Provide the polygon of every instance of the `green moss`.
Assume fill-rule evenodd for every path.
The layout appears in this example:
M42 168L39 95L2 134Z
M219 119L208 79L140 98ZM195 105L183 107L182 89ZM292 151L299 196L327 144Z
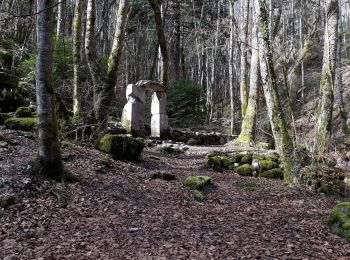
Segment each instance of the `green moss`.
M249 153L245 155L241 158L240 163L243 164L251 164L253 160L253 154Z
M6 127L13 130L17 130L30 131L34 129L35 126L36 128L38 121L37 123L37 118L11 118L9 119L8 119L4 122Z
M242 134L241 133L235 141L238 143L245 144L250 144L251 142L251 141L248 136L246 136Z
M204 196L203 192L197 190L196 189L193 193L195 199L199 201L203 201L205 198L205 194Z
M332 210L326 222L327 225L333 233L345 239L350 242L350 202L344 202L335 206Z
M267 150L272 149L273 145L269 144L271 143L261 142L257 142L256 141L255 146L262 149L266 149Z
M25 118L32 117L32 109L29 107L20 107L16 110L15 115L18 118Z
M145 146L145 141L141 138L134 138L129 135L112 135L108 134L103 136L97 141L96 146L99 150L109 153L113 159L118 159L137 160L139 159L143 150Z
M260 177L274 179L283 179L283 170L279 168L275 168L275 169L268 170L263 172L263 173L260 174Z
M241 176L252 176L252 172L251 165L249 164L244 164L236 168L236 172Z
M235 159L230 156L220 153L216 152L212 152L212 153L207 154L204 159L205 164L211 168L215 170L220 171L223 169L231 170L235 167L234 166Z
M64 139L61 143L61 147L62 149L66 149L70 150L74 148L75 146L75 144L65 140Z
M260 172L271 170L275 168L278 168L278 164L272 161L268 160L260 160L259 163L259 168Z
M211 182L211 178L208 176L189 176L191 177L187 177L184 182L184 185L192 189L200 190L204 188L210 184Z

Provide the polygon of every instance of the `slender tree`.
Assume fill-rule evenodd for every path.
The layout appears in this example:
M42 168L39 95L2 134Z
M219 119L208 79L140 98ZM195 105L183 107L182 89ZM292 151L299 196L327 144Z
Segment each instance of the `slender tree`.
M242 6L243 20L241 32L242 36L241 35L242 40L241 45L241 82L240 86L241 98L241 103L242 117L244 118L246 111L248 103L248 50L247 46L248 44L248 40L249 18L249 12L250 0L242 0Z
M73 112L75 118L79 118L82 112L81 95L81 44L82 22L82 8L83 0L76 0L75 6L73 26L73 56L74 72L73 83L74 87L73 92Z
M162 65L160 79L163 85L167 86L168 82L169 58L168 52L167 41L165 36L164 29L162 14L161 9L161 2L157 0L149 0L149 2L152 8L153 9L155 22L159 45L162 59Z
M256 124L259 92L259 76L260 72L259 63L259 55L258 32L258 17L256 16L257 12L255 10L255 14L253 16L252 41L251 69L250 70L250 82L248 103L245 115L242 123L241 132L237 140L238 142L247 143L251 143L255 141ZM254 1L254 10L258 9L257 1Z
M87 21L85 37L85 53L89 71L92 82L93 88L93 96L94 112L96 116L97 110L96 111L97 98L97 87L98 83L97 81L96 60L95 31L96 13L95 15L96 9L95 0L88 0L87 5Z
M294 145L288 132L286 123L280 100L277 79L274 67L271 43L270 41L268 21L269 15L266 0L254 0L259 2L255 5L260 7L256 11L259 18L259 47L260 69L262 82L268 113L276 147L280 154L284 167L284 179L289 182L295 181L298 176L298 163L295 157L294 150Z
M53 47L54 11L53 13L54 0L38 0L37 13L38 11L37 26L37 46L36 71L36 86L38 118L39 122L38 127L38 140L39 144L38 153L38 157L33 167L33 172L37 174L44 175L56 179L65 178L64 170L61 158L60 145L58 135L56 113L56 108L55 91L52 79Z
M101 128L103 129L107 127L107 122L108 112L112 101L114 89L116 85L117 79L117 75L120 61L124 44L125 34L131 3L131 1L127 0L119 0L119 6L116 13L116 26L113 44L111 52L109 56L108 62L107 77L100 88L98 90L98 98L96 106L97 114L97 118Z
M315 146L315 152L324 152L328 150L331 136L332 118L334 99L335 77L335 73L337 54L338 28L339 12L339 5L338 0L326 0L326 22L324 38L324 46L323 63L320 87L320 99L316 113L317 119L316 125Z

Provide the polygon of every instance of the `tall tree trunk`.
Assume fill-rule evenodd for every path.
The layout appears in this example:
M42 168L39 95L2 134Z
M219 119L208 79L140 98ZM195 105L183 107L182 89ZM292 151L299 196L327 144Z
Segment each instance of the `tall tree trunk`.
M87 21L85 39L85 53L89 71L93 86L93 98L94 112L96 117L97 111L96 107L97 101L97 84L98 86L97 79L96 63L96 58L95 25L96 18L95 11L96 11L95 4L95 0L88 0L87 5Z
M243 16L242 30L241 55L241 82L240 86L241 98L241 102L242 118L244 118L246 111L246 110L248 103L248 81L247 83L248 75L248 60L247 56L248 52L248 40L249 18L249 10L250 0L243 0L242 6Z
M38 50L36 60L36 89L38 109L38 118L39 122L38 127L38 140L39 144L38 151L38 157L33 167L33 172L38 174L47 176L51 178L58 179L64 178L64 172L61 158L60 145L58 135L56 113L55 91L52 80L53 46L54 15L53 10L54 0L38 0L38 5L37 9L38 13L37 26L37 42Z
M234 0L230 0L229 3L230 26L230 38L228 50L229 50L229 79L230 107L230 121L231 119L230 132L232 134L234 134L235 109L234 96L234 49L233 51L234 45L234 31L235 33L234 24Z
M255 11L255 14L253 18L252 39L252 54L251 58L250 81L249 93L248 104L247 109L242 123L241 132L237 140L238 142L247 143L251 143L255 141L256 124L257 116L257 111L259 92L259 76L260 72L259 63L259 55L258 32L258 18L256 15L257 12ZM256 1L254 3L254 10L256 10L259 8Z
M255 0L259 6L257 10L259 19L259 47L260 69L262 82L267 108L269 118L276 147L280 154L284 168L284 179L289 182L293 181L298 176L298 164L294 154L294 145L288 132L286 123L280 100L277 82L277 78L275 73L273 61L272 48L270 42L268 19L268 10L266 0Z
M65 13L66 1L57 0L60 2L57 7L58 11L57 9L57 37L59 37L64 36L65 32Z
M335 76L336 62L336 53L337 49L338 33L339 5L338 0L327 0L326 5L326 22L324 38L324 44L323 65L320 86L320 99L316 114L317 121L316 124L315 147L315 152L324 152L328 150L330 143L331 136L332 118L334 99Z
M149 0L149 2L154 12L154 15L157 33L160 50L162 58L162 65L160 79L163 85L167 86L168 82L169 59L169 57L167 47L167 42L164 31L163 21L160 3L159 2L158 0Z
M117 20L113 44L111 52L108 61L107 78L101 87L98 91L97 112L98 121L102 130L107 127L108 116L108 112L112 101L113 95L113 91L116 85L117 79L117 75L120 61L124 44L125 35L125 31L128 19L129 12L131 1L127 0L120 0L116 15Z
M174 12L175 12L174 16L174 20L175 34L174 32L175 39L174 50L173 54L174 72L174 76L176 80L180 78L180 64L182 51L181 50L181 2L179 1L174 1Z
M81 101L81 49L82 15L82 8L83 0L76 0L74 13L73 30L73 61L74 69L73 83L74 87L73 94L73 112L75 118L79 118L82 112Z

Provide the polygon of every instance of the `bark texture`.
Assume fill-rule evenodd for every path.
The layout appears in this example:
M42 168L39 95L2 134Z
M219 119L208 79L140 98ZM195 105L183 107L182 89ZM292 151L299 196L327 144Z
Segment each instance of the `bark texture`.
M259 6L257 10L259 19L259 47L260 67L262 83L269 117L273 135L274 137L276 148L280 154L284 169L284 179L289 182L294 181L298 174L298 165L294 153L294 145L288 132L286 123L280 100L277 82L273 61L272 51L270 43L268 20L268 10L266 0L255 0Z
M34 171L39 174L48 176L52 178L61 178L63 174L63 167L60 150L60 144L58 139L58 135L56 113L55 107L56 103L55 98L55 90L52 81L53 46L54 15L52 6L54 5L54 0L38 0L37 12L39 13L37 21L37 43L38 49L36 61L36 86L38 118L39 122L38 127L38 142L39 140L38 159L34 166Z
M238 142L247 143L251 143L255 141L256 124L257 116L257 112L259 92L259 76L260 72L259 61L259 55L258 32L258 24L257 22L258 18L256 15L256 11L253 18L252 41L252 53L251 60L250 79L249 94L248 103L245 115L242 123L241 132L237 140ZM256 10L260 7L254 2L254 10Z
M317 120L316 124L315 147L315 152L324 152L328 150L330 143L332 122L332 118L334 99L335 75L336 61L337 57L336 53L337 51L338 31L339 9L339 5L338 0L327 0L326 5L326 22L324 38L324 44L323 65L320 86L320 101L316 112Z
M249 18L249 12L250 0L243 0L242 6L243 16L242 34L241 51L241 84L240 88L241 96L241 101L242 117L244 118L246 111L248 103L248 52L247 54L248 48L248 40Z
M167 86L168 82L169 59L168 51L167 42L164 31L163 21L161 9L161 3L157 0L149 0L149 2L154 12L154 15L157 33L160 50L162 58L162 65L160 79L161 83L165 86Z
M114 39L112 49L108 61L107 77L98 91L98 98L96 107L97 113L98 121L102 130L107 126L108 113L114 95L113 91L116 85L117 79L117 75L120 61L124 44L125 34L128 18L131 1L127 0L120 0L116 15L116 26Z
M78 119L81 115L82 110L81 99L81 35L82 29L81 31L82 25L82 8L83 0L77 0L75 4L74 18L73 25L73 61L74 69L73 67L74 72L73 81L74 88L73 93L73 109L74 117Z

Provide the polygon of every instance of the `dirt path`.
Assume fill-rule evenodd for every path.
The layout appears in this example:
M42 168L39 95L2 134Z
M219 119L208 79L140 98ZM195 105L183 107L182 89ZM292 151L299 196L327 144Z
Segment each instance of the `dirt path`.
M304 190L289 187L281 181L275 181L251 178L242 178L231 172L216 173L205 168L202 162L203 152L220 148L194 147L186 154L177 156L162 155L154 148L146 148L141 162L134 163L111 160L109 168L101 168L101 160L106 155L88 146L73 148L64 152L65 165L82 180L78 183L68 184L32 183L26 172L26 163L35 156L35 141L28 138L5 134L17 144L0 150L0 192L17 192L18 197L16 204L4 210L0 210L0 258L13 259L194 259L350 259L350 245L343 240L329 233L324 224L327 214L338 198L325 196ZM182 180L188 175L209 175L215 184L206 193L205 202L199 202L193 199L192 191L183 187ZM173 173L177 176L177 181L150 180L149 173L157 170ZM68 207L62 208L51 192L65 194L68 200Z

